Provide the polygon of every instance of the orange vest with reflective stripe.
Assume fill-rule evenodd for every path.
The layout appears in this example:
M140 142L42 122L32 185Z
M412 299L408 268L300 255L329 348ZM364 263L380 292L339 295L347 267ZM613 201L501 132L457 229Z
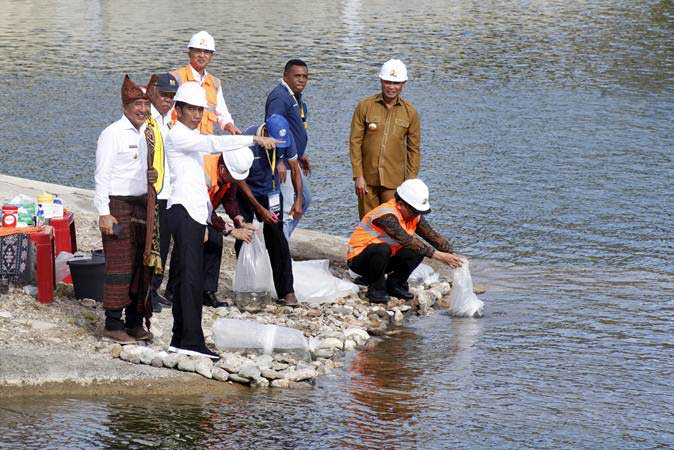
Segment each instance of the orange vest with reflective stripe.
M349 249L345 259L351 259L359 254L368 246L374 244L385 243L390 246L394 255L401 248L400 244L390 236L382 229L373 223L374 220L386 214L393 214L398 220L403 229L409 234L413 235L422 216L418 216L409 221L405 221L395 198L380 205L365 215L352 234L348 244Z
M217 104L217 94L221 84L220 80L207 72L205 79L201 85L205 89L208 106L204 111L199 127L199 131L203 134L213 134L215 122L217 124L217 117L215 112ZM179 85L187 81L195 81L190 63L170 73L177 79ZM177 114L174 109L172 120L177 121Z
M205 177L211 202L214 209L218 206L224 195L230 187L230 183L226 183L220 187L218 183L218 163L220 156L220 154L209 155L203 155Z

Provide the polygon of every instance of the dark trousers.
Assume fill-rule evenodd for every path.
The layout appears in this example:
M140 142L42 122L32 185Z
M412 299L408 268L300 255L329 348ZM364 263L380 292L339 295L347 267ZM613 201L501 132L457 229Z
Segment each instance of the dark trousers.
M202 327L203 279L203 240L206 227L192 219L185 208L181 205L174 205L168 211L169 227L174 244L171 266L175 267L177 279L173 299L172 310L174 322L171 345L183 348L198 347L205 345Z
M280 219L276 224L263 224L263 232L266 248L269 255L272 271L273 279L278 298L281 299L290 293L294 293L291 255L287 241L283 231L283 223ZM262 220L255 212L252 206L245 197L240 190L237 194L240 212L246 222L252 222L254 216L260 221ZM268 197L256 197L257 200L263 207L268 208ZM235 250L238 257L242 243L242 241L237 240L235 244ZM281 199L281 212L283 207Z
M223 247L223 234L209 225L208 228L208 239L204 246L203 270L204 276L204 291L209 292L217 292L218 288L218 283L220 272Z
M171 234L169 227L168 213L166 208L167 204L167 200L161 199L157 200L159 209L158 216L160 231L160 255L162 262L162 269L164 269L166 264L171 240ZM166 288L166 292L173 293L177 278L172 264L169 270L169 276ZM152 289L155 291L160 288L163 278L163 273L153 275L152 282Z
M386 289L387 284L393 286L403 286L413 271L422 261L424 256L412 250L405 248L401 248L394 256L389 245L381 243L370 245L362 252L348 261L348 267L353 271L360 275L368 277L371 288L379 290ZM388 273L388 280L384 277Z
M143 316L137 311L137 306L133 303L122 309L108 310L105 311L105 329L111 331L129 329L142 325ZM124 312L125 320L121 320Z

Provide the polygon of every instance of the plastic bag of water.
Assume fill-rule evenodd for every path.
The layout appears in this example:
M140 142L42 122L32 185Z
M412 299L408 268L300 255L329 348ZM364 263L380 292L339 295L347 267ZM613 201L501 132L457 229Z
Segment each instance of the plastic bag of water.
M469 269L469 264L467 259L462 258L463 265L453 271L452 287L450 294L450 306L449 311L451 315L459 317L470 317L479 318L483 316L484 303L478 299L474 292L472 280Z
M305 336L300 330L271 324L264 324L251 320L244 320L220 318L213 324L213 337L216 347L221 351L256 351L268 354L275 352L289 352L305 358L309 351L309 344Z
M262 226L259 222L254 222L257 228L250 243L244 242L241 248L237 262L235 275L233 285L233 290L237 297L265 298L271 294L275 296L270 260L265 246Z
M298 301L313 304L331 303L338 299L346 296L350 294L357 294L359 290L358 286L349 281L340 279L333 276L329 269L329 260L309 260L299 262L293 261L292 266L294 281L294 288Z

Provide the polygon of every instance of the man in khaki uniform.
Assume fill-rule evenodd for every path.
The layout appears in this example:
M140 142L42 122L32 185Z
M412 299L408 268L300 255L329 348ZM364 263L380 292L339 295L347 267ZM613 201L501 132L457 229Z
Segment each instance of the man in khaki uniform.
M353 115L349 142L351 163L360 218L379 205L392 199L398 186L405 180L417 178L420 162L420 123L417 111L411 104L400 96L407 78L406 66L399 60L392 59L386 62L380 69L381 93L367 97L358 104Z

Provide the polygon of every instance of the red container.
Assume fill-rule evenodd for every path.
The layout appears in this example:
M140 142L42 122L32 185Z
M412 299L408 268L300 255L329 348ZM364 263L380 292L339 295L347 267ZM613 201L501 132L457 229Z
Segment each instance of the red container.
M2 227L16 227L18 216L18 206L6 205L2 207Z
M54 230L55 251L54 255L56 256L63 251L75 254L77 250L76 235L76 231L74 217L74 213L71 211L66 211L62 218L52 218L49 222ZM63 281L66 283L72 283L72 278L69 274Z
M53 302L53 295L55 284L54 261L54 240L53 229L49 226L44 226L41 231L30 234L30 239L34 244L36 249L37 269L38 302L47 304Z

